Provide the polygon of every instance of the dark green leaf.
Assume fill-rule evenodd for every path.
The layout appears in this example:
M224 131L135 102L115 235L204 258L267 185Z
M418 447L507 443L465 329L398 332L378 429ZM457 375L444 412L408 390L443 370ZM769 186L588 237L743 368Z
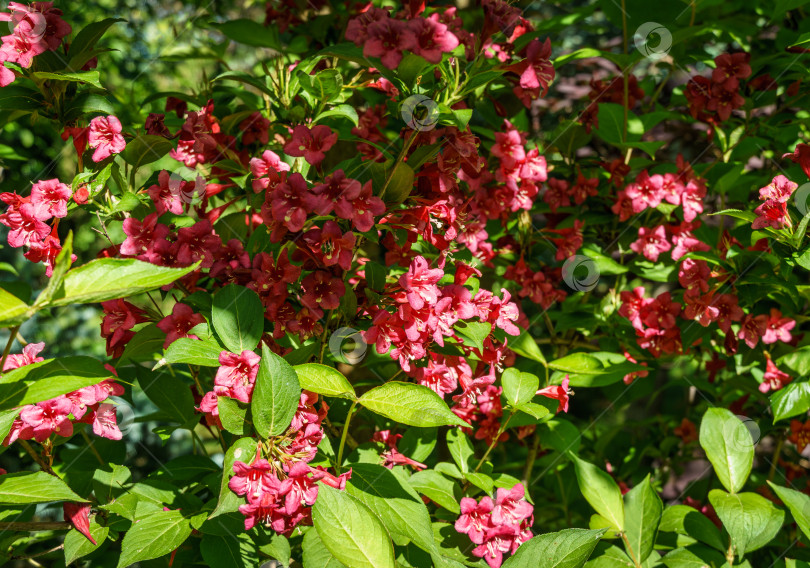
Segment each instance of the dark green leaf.
M262 437L266 437L280 435L287 429L298 406L301 394L301 388L295 371L285 360L274 353L263 343L262 348L262 357L251 401L251 411L255 428Z

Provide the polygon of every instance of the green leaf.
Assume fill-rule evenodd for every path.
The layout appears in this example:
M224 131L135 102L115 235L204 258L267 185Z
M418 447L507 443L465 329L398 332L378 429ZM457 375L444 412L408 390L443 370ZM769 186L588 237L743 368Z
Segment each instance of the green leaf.
M424 495L440 506L458 515L460 511L459 501L461 497L461 492L459 488L456 484L439 473L432 470L423 470L415 473L408 479L409 483L415 490Z
M194 400L191 391L186 383L178 376L164 372L142 374L138 379L140 386L149 399L162 411L169 417L180 424L185 424L194 420L196 416Z
M557 532L536 536L522 544L513 555L505 561L501 568L520 568L530 566L534 568L582 568L604 533L604 530L568 529Z
M354 389L343 374L335 368L320 364L312 363L305 363L307 364L295 365L293 368L297 374L300 385L302 389L327 396L345 398L352 400L355 398Z
M216 292L213 297L212 314L212 325L222 343L232 352L238 354L245 350L252 351L257 347L263 333L264 325L264 308L258 295L255 291L235 284L229 284Z
M77 530L73 529L65 535L64 544L65 564L68 565L78 559L91 553L101 546L106 539L109 532L109 527L99 525L93 518L90 522L90 534L98 544L93 544L89 539Z
M411 383L392 381L372 389L361 396L358 402L367 409L400 423L412 426L427 427L449 425L470 426L452 412L442 398L429 388Z
M104 504L108 503L119 496L127 490L123 487L131 481L131 471L125 466L112 463L108 463L93 472L93 491L97 500L100 504Z
M55 260L54 269L46 287L40 294L35 302L35 306L44 305L53 297L57 290L61 287L67 272L72 264L73 242L73 233L71 231L65 240L62 249Z
M207 534L203 535L200 545L200 550L202 558L207 566L215 566L219 568L252 568L256 565L254 560L258 554L256 546L246 532L235 534L228 534L223 536Z
M604 372L604 366L600 360L592 355L578 352L579 353L572 353L549 363L549 368L562 372L573 373L598 374Z
M135 362L154 361L157 355L163 353L163 345L167 335L161 330L154 323L150 323L136 332L134 337L128 342L116 366L122 365L128 361Z
M359 500L378 516L389 533L408 539L427 552L436 551L430 517L427 508L417 493L411 486L402 483L398 477L382 465L365 463L352 464L352 475L346 486L346 492Z
M758 217L751 211L745 211L737 209L728 209L709 214L710 216L717 215L725 215L746 221L751 223Z
M725 546L719 529L703 514L691 507L684 505L672 505L665 508L659 527L659 532L673 532L693 538L725 553L727 546Z
M810 538L810 496L798 491L788 488L779 486L769 481L768 483L780 499L790 511L795 521L806 537Z
M317 530L308 530L304 536L302 545L303 557L303 568L345 568L345 565L335 558L332 554L325 546L318 533Z
M394 552L391 541L381 521L367 506L357 499L344 492L321 483L319 485L318 498L312 508L313 525L324 545L335 558L351 568L395 568Z
M214 23L212 25L230 39L239 43L256 47L267 47L280 50L281 46L279 41L277 28L273 26L266 27L252 20L246 19L237 19L221 23Z
M731 537L731 542L737 556L741 559L744 554L763 547L777 535L784 521L784 512L774 506L770 501L755 493L748 493L732 494L716 489L709 492L709 499L724 527Z
M635 558L640 562L646 560L652 552L663 510L662 498L652 489L649 473L644 480L625 495L625 536Z
M313 124L316 124L323 119L330 117L340 117L348 119L356 128L359 123L359 118L355 109L351 105L345 104L341 104L321 113L313 120Z
M665 555L661 560L667 568L700 568L728 566L723 555L719 552L710 548L700 545L691 545L687 547L674 550Z
M0 327L12 327L20 324L28 318L31 314L29 305L13 294L3 288L0 288Z
M503 387L503 393L506 398L508 404L515 408L519 407L523 404L531 401L539 387L539 377L530 373L522 372L511 366L503 372L501 379Z
M48 400L84 387L96 384L112 376L111 372L104 368L103 364L95 359L83 356L76 356L48 360L24 366L6 373L0 379L0 410L4 410Z
M326 69L316 73L315 75L310 75L299 69L296 75L302 89L320 103L326 103L336 98L340 95L343 85L343 79L340 71L336 69Z
M32 77L36 79L55 80L60 81L75 82L89 84L101 89L103 87L100 82L100 75L98 70L94 69L89 71L67 72L48 72L40 71L32 73Z
M775 423L781 420L805 413L810 409L810 382L793 382L771 395L770 399Z
M398 162L394 167L393 163L386 162L382 164L375 163L375 167L367 166L373 177L373 185L375 190L375 194L382 199L389 206L397 205L403 202L410 194L414 185L414 178L415 174L410 165L404 162ZM375 173L382 174L383 183L379 183L375 177ZM377 165L381 167L382 172L376 172Z
M474 455L474 449L467 435L457 428L452 428L447 431L446 438L448 449L452 457L462 474L466 474L472 471L475 467L470 463Z
M66 274L63 286L47 305L58 306L76 303L98 303L113 299L121 298L156 289L171 283L196 269L199 263L183 268L174 268L158 266L150 263L134 259L103 258L92 261L82 266L72 269Z
M238 511L238 506L245 502L243 498L238 496L229 489L228 485L235 461L241 461L250 465L256 455L257 442L253 438L245 437L237 440L228 448L223 461L223 473L221 482L218 502L216 507L209 517L211 519L223 514Z
M262 348L262 357L251 401L251 411L255 428L260 435L265 438L282 434L288 427L297 409L301 394L301 388L295 371L285 360L274 353L263 343Z
M190 536L192 529L189 520L184 518L180 511L172 510L168 511L156 510L146 516L135 521L130 529L125 533L121 546L121 554L116 568L123 568L138 562L158 558L170 554L175 550Z
M164 358L167 363L179 363L210 367L220 367L219 356L225 349L212 339L200 339L180 338L171 343L165 353Z
M477 349L483 352L483 342L489 335L492 330L492 324L479 322L461 322L453 328L459 336L464 340L464 344Z
M71 490L66 483L59 478L42 471L36 472L23 472L0 475L0 504L31 504L66 501L77 502L88 502Z
M714 407L707 410L703 417L700 428L699 441L723 486L732 493L740 491L744 485L752 468L754 452L754 442L748 429L741 420L728 410Z
M545 357L534 339L528 330L523 330L519 336L515 337L510 337L508 344L510 349L519 355L540 363L544 366L548 365Z
M247 404L225 396L219 396L217 405L220 419L224 428L231 433L242 436L250 434L250 425L247 420L246 416L249 408Z
M126 148L120 153L123 160L137 170L142 166L155 162L168 154L174 147L171 141L162 136L152 135L139 135L127 144Z
M590 505L603 517L612 523L613 527L621 531L624 527L625 512L621 492L618 485L609 474L592 464L581 459L575 455L569 454L575 465L577 479L581 492Z
M70 47L68 51L69 63L69 68L75 69L83 67L86 62L93 57L94 49L97 43L108 29L115 23L126 21L120 18L108 18L103 20L90 23L77 33L73 40L70 43Z

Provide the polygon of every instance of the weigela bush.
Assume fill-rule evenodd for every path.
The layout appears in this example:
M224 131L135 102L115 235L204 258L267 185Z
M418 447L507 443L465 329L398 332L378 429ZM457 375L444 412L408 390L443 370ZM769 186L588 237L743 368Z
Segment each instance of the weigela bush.
M5 561L99 566L508 567L802 567L809 563L810 349L803 336L808 302L810 161L806 76L810 25L800 4L594 2L558 3L335 3L282 0L247 18L204 17L194 28L216 45L214 73L195 67L195 88L155 92L128 110L105 79L111 61L105 42L127 22L110 17L77 29L53 2L10 3L0 20L10 27L0 49L0 122L9 133L26 122L60 135L71 174L43 175L0 195L9 260L40 264L44 285L0 264L0 325L9 331L0 363L0 428L3 440L0 522ZM42 342L27 321L76 303L99 306L105 361ZM169 450L162 460L134 434L133 423L145 423Z

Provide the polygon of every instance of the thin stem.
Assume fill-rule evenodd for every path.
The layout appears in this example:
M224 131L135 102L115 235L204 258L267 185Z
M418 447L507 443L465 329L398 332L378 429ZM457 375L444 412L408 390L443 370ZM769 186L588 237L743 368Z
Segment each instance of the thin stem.
M97 450L94 445L92 441L85 430L81 430L81 434L84 439L89 447L91 451L95 456L99 463L103 466L107 464Z
M479 461L476 467L472 473L477 473L497 443L500 437L506 429L511 419L514 415L516 411L512 410L506 420L502 423L496 435L491 443L485 453Z
M642 568L640 563L636 558L634 553L631 547L628 539L625 533L621 531L621 537L625 545L625 548L633 563L636 568Z
M4 366L18 332L20 326L17 326L10 328L10 336L5 347L3 352L2 359L0 359L0 371L1 373Z
M25 450L35 461L40 467L44 471L48 473L54 474L51 468L42 458L32 447L29 443L25 440L18 439L18 441Z
M768 481L773 481L781 454L784 442L784 438L785 437L781 436L778 441L773 456L770 469L768 476Z
M351 405L347 414L346 419L344 423L339 446L336 465L336 473L340 474L340 469L342 465L343 450L345 445L348 432L348 428L350 423L351 418L357 403L357 401L353 401Z
M55 522L0 522L0 530L7 530L25 532L60 530L68 530L72 528L72 524L68 522Z
M537 455L539 449L540 437L535 429L532 446L528 454L523 474L522 481L528 492L528 485Z

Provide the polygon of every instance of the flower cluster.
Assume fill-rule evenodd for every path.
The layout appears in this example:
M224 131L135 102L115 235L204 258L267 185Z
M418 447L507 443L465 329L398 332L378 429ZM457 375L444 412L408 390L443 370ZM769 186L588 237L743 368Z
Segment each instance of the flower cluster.
M28 250L23 255L32 262L46 264L47 276L51 276L56 258L63 248L57 232L60 219L66 216L68 211L68 201L71 196L71 189L57 179L49 179L33 184L30 195L26 198L15 193L0 193L0 201L8 205L8 209L0 215L0 223L9 228L7 240L12 247L19 248L24 247ZM52 219L51 225L47 223Z
M249 530L258 524L264 525L281 534L289 535L297 525L312 525L311 508L318 496L318 480L338 489L343 489L347 480L351 477L351 470L336 476L319 466L314 468L307 464L314 458L323 434L321 423L329 408L323 401L319 410L315 409L319 395L303 390L298 408L286 433L269 444L258 444L255 458L251 462L235 461L233 465L233 474L228 483L230 490L246 499L246 504L240 505L239 510L245 517L245 529ZM204 400L201 409L207 411L208 400ZM211 393L205 397L210 399Z
M503 554L513 554L521 544L533 536L531 529L533 522L533 506L525 500L525 488L519 483L510 490L498 487L495 501L486 495L479 501L464 496L460 502L461 514L455 524L456 531L467 535L476 546L471 552L476 556L484 559L491 568L499 568L503 561Z
M743 106L745 99L740 93L741 88L740 80L748 78L752 72L749 53L740 52L732 54L724 53L714 58L715 65L710 78L699 75L692 77L686 87L684 93L689 103L689 111L693 118L712 124L723 122L730 118L732 111Z
M53 7L52 1L38 1L28 5L10 1L8 6L9 12L0 12L0 22L8 22L13 24L13 32L9 35L3 36L0 48L0 87L5 87L15 81L16 75L12 69L2 63L16 64L23 68L31 67L34 57L48 51L54 51L58 49L64 37L71 33L72 27L62 19L62 11Z
M53 434L67 438L73 435L75 423L91 424L94 434L113 440L122 440L122 434L117 425L116 405L105 402L110 396L119 396L125 392L123 388L112 377L94 385L85 387L58 397L22 407L3 443L6 447L17 440L28 440L33 439L42 444L47 442ZM45 343L27 344L21 354L9 355L3 367L3 373L45 360L37 355L45 348ZM112 368L108 366L108 370L113 374Z

